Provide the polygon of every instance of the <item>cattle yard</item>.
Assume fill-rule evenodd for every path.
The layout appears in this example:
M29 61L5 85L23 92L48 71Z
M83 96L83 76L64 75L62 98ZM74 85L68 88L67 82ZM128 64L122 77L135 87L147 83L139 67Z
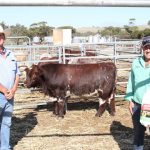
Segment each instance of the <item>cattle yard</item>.
M85 43L72 45L62 46L37 45L31 46L30 45L22 47L7 47L15 51L16 55L21 72L21 80L19 88L15 96L15 104L12 128L11 140L15 150L58 150L62 149L67 150L109 150L107 149L116 150L128 150L132 149L132 141L133 135L131 117L128 108L128 103L123 100L125 90L129 72L133 58L141 55L140 48L140 41L119 41L112 43L105 43L89 44ZM25 78L24 68L27 66L30 67L33 63L37 64L40 60L42 54L48 54L52 57L56 57L58 59L48 60L49 61L55 61L61 63L66 63L66 60L81 59L81 63L85 59L89 59L90 64L92 59L96 59L96 62L109 61L113 61L117 67L117 82L116 105L116 115L113 117L109 115L108 111L105 111L102 117L95 117L96 110L98 106L98 101L97 97L80 97L73 96L69 99L67 107L67 112L64 118L58 118L52 114L53 105L50 98L36 89L27 89L22 85ZM149 149L150 141L149 143L150 137L146 135L145 142L145 150ZM94 54L96 56L91 56L85 55L87 51ZM78 51L75 53L66 53L67 48L72 51Z

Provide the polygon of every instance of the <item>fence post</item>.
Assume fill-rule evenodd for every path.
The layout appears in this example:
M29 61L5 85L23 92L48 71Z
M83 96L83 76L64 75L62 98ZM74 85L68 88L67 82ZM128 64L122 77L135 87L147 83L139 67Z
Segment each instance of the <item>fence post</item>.
M63 52L63 64L67 63L66 62L65 59L66 61L65 54L65 46L63 44L62 48Z
M114 39L114 62L116 65L116 36Z
M59 54L58 58L59 56L59 63L62 63L62 47L60 47L62 46L58 47Z
M85 48L83 44L80 44L82 45L78 45L80 46L81 56L85 56Z

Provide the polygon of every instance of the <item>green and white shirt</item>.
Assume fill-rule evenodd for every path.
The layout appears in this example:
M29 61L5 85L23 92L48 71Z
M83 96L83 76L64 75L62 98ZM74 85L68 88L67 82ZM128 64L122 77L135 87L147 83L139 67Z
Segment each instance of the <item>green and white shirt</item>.
M146 67L145 66L144 56L142 56L137 58L133 61L132 65L131 70L129 77L126 91L125 100L131 101L132 100L136 102L137 103L141 104L142 102L143 97L145 93L149 90L150 90L150 65Z

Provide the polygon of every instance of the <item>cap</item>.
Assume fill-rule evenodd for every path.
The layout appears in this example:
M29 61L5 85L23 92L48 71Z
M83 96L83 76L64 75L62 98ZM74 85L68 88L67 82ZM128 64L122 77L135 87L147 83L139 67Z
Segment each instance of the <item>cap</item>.
M143 38L142 41L142 46L144 47L148 45L150 45L150 36L147 36Z

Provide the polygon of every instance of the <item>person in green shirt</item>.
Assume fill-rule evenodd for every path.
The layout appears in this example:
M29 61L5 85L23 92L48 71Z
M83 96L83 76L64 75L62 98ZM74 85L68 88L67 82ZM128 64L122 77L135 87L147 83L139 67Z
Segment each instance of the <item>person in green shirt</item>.
M142 39L141 49L142 48L143 55L133 60L131 70L128 81L127 86L125 98L125 100L129 101L129 109L132 116L133 125L134 133L134 142L133 140L134 148L132 149L137 150L143 150L144 148L144 136L146 128L140 123L140 116L142 100L145 93L149 90L150 90L150 36L147 36Z

